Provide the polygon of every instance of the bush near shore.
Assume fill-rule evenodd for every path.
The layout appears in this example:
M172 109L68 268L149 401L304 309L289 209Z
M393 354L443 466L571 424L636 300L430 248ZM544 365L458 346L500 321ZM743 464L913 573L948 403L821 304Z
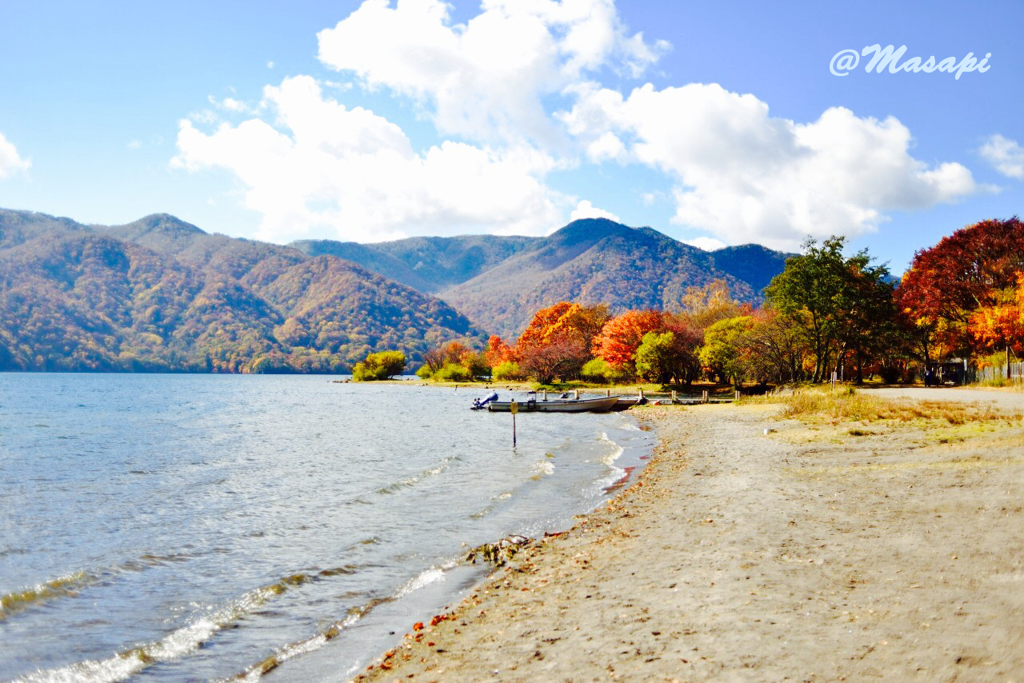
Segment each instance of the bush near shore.
M369 354L364 361L357 363L353 368L353 381L377 381L390 379L396 375L401 374L406 365L406 359L404 353L400 351L384 351Z

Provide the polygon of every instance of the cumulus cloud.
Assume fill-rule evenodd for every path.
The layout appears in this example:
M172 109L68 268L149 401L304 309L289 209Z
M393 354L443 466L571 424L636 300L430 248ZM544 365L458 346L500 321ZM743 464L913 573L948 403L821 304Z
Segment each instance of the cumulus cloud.
M994 134L989 137L978 151L983 158L987 161L1001 174L1011 178L1024 179L1024 148L1018 143L999 134Z
M27 158L22 158L13 143L9 142L4 135L0 132L0 179L6 179L18 173L26 172L31 166L31 160Z
M243 102L235 98L227 97L221 100L217 100L213 95L208 96L208 101L216 107L225 110L235 113L247 113L251 111L249 107Z
M714 251L728 246L720 240L710 237L703 236L681 241L685 243L703 250L706 251Z
M570 215L570 221L588 218L604 218L621 223L621 219L616 215L605 210L596 207L588 200L581 200L577 205Z
M772 116L767 104L753 95L733 93L716 84L695 83L658 90L651 83L627 92L597 82L612 70L622 77L640 77L670 46L626 30L612 0L482 0L480 12L464 23L455 23L444 0L365 0L352 14L318 34L320 62L344 76L340 83L298 76L266 88L258 108L232 98L210 99L215 108L250 117L238 124L220 124L216 111L203 110L180 122L175 166L192 170L216 167L232 171L245 189L245 204L263 214L262 238L289 239L308 234L333 234L344 239L378 240L401 235L474 231L541 234L570 218L609 214L585 200L577 204L545 185L551 170L609 163L644 165L668 177L672 190L639 194L645 204L670 200L675 206L673 221L711 235L700 244L756 242L794 250L806 236L861 235L877 229L891 211L920 209L955 201L981 189L966 166L953 162L930 164L913 157L911 131L896 118L864 118L843 107L828 108L814 121L800 122ZM347 107L323 95L351 89L350 79L359 86L343 96L353 102L367 89L413 101L416 113L432 122L441 141L426 149L413 143L398 125L364 108ZM979 152L1007 176L1024 177L1021 147L1015 141L993 135Z
M399 0L393 8L388 0L368 0L335 27L319 32L319 59L334 70L354 72L368 88L384 87L422 103L441 133L488 141L528 140L552 142L559 134L545 110L543 99L578 81L584 73L612 63L636 76L668 49L667 42L647 43L641 34L628 35L620 21L613 0L484 0L481 12L465 24L452 24L448 5L441 0Z
M559 116L569 132L581 140L593 162L604 159L602 140L613 134L623 143L622 158L662 170L676 181L674 222L704 229L731 243L757 241L778 248L794 249L805 236L859 235L876 229L888 210L925 208L939 203L955 201L979 189L968 169L957 163L942 163L933 167L910 156L911 132L896 119L861 118L843 107L828 108L815 122L801 123L770 116L768 105L754 96L732 93L716 84L694 84L657 90L650 84L633 90L629 97L592 83L576 87L577 103Z
M281 242L311 235L330 235L340 239L372 241L401 237L408 233L450 234L469 231L541 234L563 216L565 198L544 186L543 177L558 164L551 156L524 145L494 149L449 140L418 153L400 127L362 107L348 108L325 96L319 84L309 76L298 76L265 88L263 106L276 117L273 125L256 117L234 125L224 123L208 134L186 119L179 122L178 152L171 165L193 171L210 167L230 170L245 188L245 204L264 216L258 237Z

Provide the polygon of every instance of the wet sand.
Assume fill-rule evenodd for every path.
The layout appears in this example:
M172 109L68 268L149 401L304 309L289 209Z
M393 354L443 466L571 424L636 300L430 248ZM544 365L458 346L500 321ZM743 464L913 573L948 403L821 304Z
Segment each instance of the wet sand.
M405 642L363 674L372 680L861 680L879 678L934 680L1023 680L1024 673L1024 431L1019 423L932 430L871 424L852 431L849 425L817 427L779 418L779 407L770 405L651 407L637 413L656 428L661 444L636 482L565 534L536 543L440 620L408 633Z

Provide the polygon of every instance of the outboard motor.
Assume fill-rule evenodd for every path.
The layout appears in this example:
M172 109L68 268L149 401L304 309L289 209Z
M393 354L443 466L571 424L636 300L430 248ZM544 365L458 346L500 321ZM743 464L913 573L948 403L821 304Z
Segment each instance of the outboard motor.
M471 407L472 410L481 410L486 408L487 404L498 400L498 396L497 392L493 391L483 399L475 398Z

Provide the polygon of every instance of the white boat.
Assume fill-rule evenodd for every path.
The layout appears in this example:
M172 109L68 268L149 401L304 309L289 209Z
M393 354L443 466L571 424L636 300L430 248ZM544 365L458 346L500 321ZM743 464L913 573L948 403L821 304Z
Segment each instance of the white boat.
M618 400L617 396L586 399L558 399L543 401L539 401L533 398L523 401L516 401L519 412L560 412L564 413L585 412L608 412L615 406ZM512 401L491 401L486 404L488 412L510 412Z

